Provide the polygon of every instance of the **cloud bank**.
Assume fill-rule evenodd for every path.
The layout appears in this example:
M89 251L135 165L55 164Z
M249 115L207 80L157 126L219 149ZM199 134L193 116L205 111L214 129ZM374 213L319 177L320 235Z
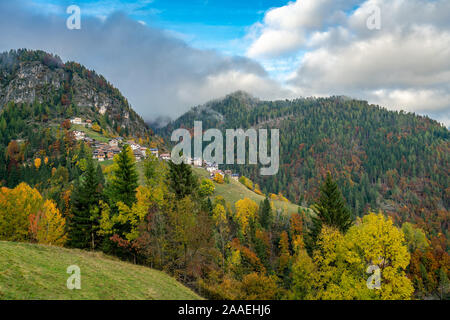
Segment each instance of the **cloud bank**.
M57 9L46 15L33 13L25 2L0 1L0 28L3 32L0 38L0 51L19 48L41 49L57 54L64 60L73 60L79 62L103 75L112 83L119 88L135 109L146 120L150 121L162 116L176 117L180 115L194 105L222 96L236 90L244 90L262 98L284 97L287 91L269 77L264 69L257 62L245 57L225 56L213 51L195 49L163 30L146 26L129 18L124 13L115 13L104 19L82 16L81 30L70 30L66 28L66 19L69 15L57 15ZM62 14L66 8L61 8Z
M247 52L248 56L262 61L282 59L286 56L300 54L296 68L286 82L297 95L312 95L321 96L335 94L341 94L364 99L394 109L401 109L430 115L449 126L450 110L450 2L446 0L427 1L423 0L379 0L357 1L315 0L299 0L282 7L273 9L267 12L262 23L253 26L252 34L253 40ZM366 22L375 12L376 7L380 10L380 29L369 29Z

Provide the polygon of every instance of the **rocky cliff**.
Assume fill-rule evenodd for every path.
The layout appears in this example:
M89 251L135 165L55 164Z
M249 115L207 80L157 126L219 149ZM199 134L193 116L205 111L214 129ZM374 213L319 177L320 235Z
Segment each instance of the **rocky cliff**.
M147 133L148 129L141 117L134 112L128 102L121 94L118 89L113 87L105 78L75 62L63 63L59 57L42 51L24 50L14 50L0 54L0 110L9 102L34 104L33 103L43 104L50 108L61 108L61 117L79 116L94 121L98 121L102 118L105 125L110 130L123 135L131 135L142 136ZM53 119L59 121L62 119Z

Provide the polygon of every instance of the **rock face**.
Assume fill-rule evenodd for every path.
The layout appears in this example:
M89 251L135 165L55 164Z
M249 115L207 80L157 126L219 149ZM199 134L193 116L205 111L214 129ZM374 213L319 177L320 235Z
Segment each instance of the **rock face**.
M12 80L6 81L2 81L2 86L0 89L0 105L3 105L10 101L18 103L24 102L31 103L36 100L41 103L44 102L45 89L48 86L58 90L65 79L65 73L63 69L59 69L52 71L46 66L39 62L29 62L25 63L20 63L17 71L15 70L14 74L2 72L2 80L9 77Z
M52 107L73 108L77 110L76 115L95 121L102 117L108 117L108 126L115 132L122 131L139 136L144 136L148 129L141 117L132 110L127 100L122 96L120 92L109 83L101 76L74 62L63 63L59 57L40 51L18 50L0 54L0 110L10 101L17 103L40 103Z

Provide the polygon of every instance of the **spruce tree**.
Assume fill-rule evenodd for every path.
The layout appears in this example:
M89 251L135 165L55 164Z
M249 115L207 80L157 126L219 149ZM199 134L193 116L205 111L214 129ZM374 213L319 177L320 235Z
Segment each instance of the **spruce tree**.
M266 197L262 202L261 200L260 209L260 223L263 228L267 230L271 228L273 217L272 210L269 199Z
M71 217L69 217L68 228L68 242L69 246L77 248L89 248L94 249L98 241L96 240L95 235L99 223L98 220L99 201L102 195L99 184L97 169L92 159L90 157L86 159L87 161L86 170L80 179L75 180L74 190L72 194Z
M182 199L187 196L191 194L196 190L198 185L197 180L192 171L191 167L183 162L176 164L169 160L169 169L167 177L169 190L174 193L177 199Z
M314 207L317 216L312 218L312 224L306 241L306 245L309 253L311 253L315 246L315 244L320 233L323 225L334 227L343 233L347 231L352 224L352 216L344 201L343 197L336 182L332 178L330 173L328 172L325 182L322 185L320 189L320 196Z
M136 168L135 160L131 149L128 145L124 145L121 152L114 161L116 166L114 173L114 176L111 182L111 197L113 207L119 201L130 207L136 202L136 190L138 186L138 175Z

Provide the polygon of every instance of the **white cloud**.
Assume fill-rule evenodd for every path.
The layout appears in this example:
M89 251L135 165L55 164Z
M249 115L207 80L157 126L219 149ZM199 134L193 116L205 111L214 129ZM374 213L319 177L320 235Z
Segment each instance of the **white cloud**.
M448 121L450 109L450 0L427 1L423 0L375 0L359 1L355 10L348 10L348 6L340 1L321 1L300 0L267 12L263 22L255 28L260 31L253 34L253 43L249 46L248 55L257 58L264 66L270 62L300 56L296 65L292 64L293 73L287 83L290 88L299 95L308 96L325 96L341 94L364 99L392 108L430 114L442 121ZM367 29L367 19L373 12L374 5L381 9L381 30L371 30Z
M122 14L109 15L104 21L93 17L83 17L81 30L70 30L66 28L65 17L51 14L44 16L29 12L22 2L5 2L0 0L0 30L8 30L0 36L0 51L20 48L41 49L58 55L64 60L76 61L103 75L121 91L137 112L143 116L145 120L151 120L161 116L177 117L194 105L228 94L232 91L239 89L267 98L266 92L278 97L283 91L280 85L270 79L262 66L249 58L234 56L225 56L215 51L194 49L177 37L173 33L143 25Z
M248 50L247 55L251 57L272 57L289 53L303 46L307 40L309 32L313 30L319 30L331 24L341 21L345 15L343 10L351 7L354 0L347 1L337 0L299 0L294 2L290 2L285 6L269 10L265 15L263 23L254 24L257 31L253 31L255 39Z
M189 102L190 105L196 105L200 103L211 99L212 96L216 98L223 96L228 93L244 89L248 92L259 98L268 100L285 98L287 95L291 94L288 90L280 88L278 84L275 81L262 78L255 74L242 72L235 70L228 70L220 73L210 75L198 83L186 82L176 93L181 100ZM191 94L195 91L195 95Z

